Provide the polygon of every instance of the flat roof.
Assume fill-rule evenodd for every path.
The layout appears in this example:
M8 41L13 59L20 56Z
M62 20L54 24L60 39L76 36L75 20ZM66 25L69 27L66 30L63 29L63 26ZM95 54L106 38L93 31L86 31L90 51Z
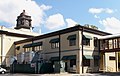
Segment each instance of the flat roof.
M15 44L18 44L28 42L32 40L32 41L41 39L50 37L55 36L61 34L63 34L75 31L82 30L85 32L87 32L99 35L103 36L108 35L112 35L109 33L98 30L86 27L79 25L77 25L75 26L64 29L53 32L41 35L30 38L22 40L15 42Z
M110 35L100 37L97 39L109 39L116 38L120 37L120 33L116 34Z

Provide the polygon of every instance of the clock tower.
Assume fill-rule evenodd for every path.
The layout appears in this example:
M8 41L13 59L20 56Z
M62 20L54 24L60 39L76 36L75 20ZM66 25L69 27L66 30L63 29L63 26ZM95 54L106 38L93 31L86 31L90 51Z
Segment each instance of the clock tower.
M17 20L17 23L15 29L26 29L30 30L32 26L31 27L31 23L32 19L31 21L31 16L28 16L25 11L24 9L23 12L18 16L16 22Z

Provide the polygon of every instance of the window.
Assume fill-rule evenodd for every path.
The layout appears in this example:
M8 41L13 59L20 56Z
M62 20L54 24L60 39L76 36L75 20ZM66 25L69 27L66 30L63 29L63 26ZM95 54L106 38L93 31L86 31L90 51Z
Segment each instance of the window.
M51 47L52 49L59 48L59 38L56 38L52 39L48 42L51 43Z
M83 61L83 65L86 66L90 66L90 59L84 59Z
M94 38L94 47L97 47L98 45L98 40L95 36Z
M70 59L70 67L73 67L73 65L76 65L76 59L72 59L71 61Z
M35 51L39 51L42 50L42 46L36 46L34 47Z
M59 42L55 43L51 43L51 47L52 49L59 48Z
M94 59L94 65L95 67L99 66L99 60L98 59Z
M67 39L68 41L69 39L69 46L75 46L76 44L76 34L72 34L74 35L69 35Z
M117 39L113 39L114 47L115 48L117 48Z
M88 35L83 35L82 38L83 36L82 40L83 38L83 45L90 46L90 40L92 40L92 37Z
M75 46L76 44L76 40L69 40L69 46Z
M113 56L109 56L109 60L115 60L115 57Z
M83 45L90 46L90 39L87 39L87 38L83 40Z

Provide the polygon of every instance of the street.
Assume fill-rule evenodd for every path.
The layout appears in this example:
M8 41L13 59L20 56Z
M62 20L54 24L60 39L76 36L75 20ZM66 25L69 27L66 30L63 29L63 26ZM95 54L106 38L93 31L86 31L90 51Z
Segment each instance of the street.
M60 74L20 74L16 73L18 74L12 74L9 73L5 74L0 74L0 76L120 76L120 73L96 73L90 74L92 73L79 74L70 74L66 73Z

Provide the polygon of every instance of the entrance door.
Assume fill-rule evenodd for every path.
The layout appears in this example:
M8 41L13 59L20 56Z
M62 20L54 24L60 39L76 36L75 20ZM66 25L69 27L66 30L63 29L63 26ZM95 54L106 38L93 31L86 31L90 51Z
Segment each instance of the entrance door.
M65 72L67 72L67 62L65 62Z
M59 61L54 61L54 71L55 73L59 73L60 71Z

